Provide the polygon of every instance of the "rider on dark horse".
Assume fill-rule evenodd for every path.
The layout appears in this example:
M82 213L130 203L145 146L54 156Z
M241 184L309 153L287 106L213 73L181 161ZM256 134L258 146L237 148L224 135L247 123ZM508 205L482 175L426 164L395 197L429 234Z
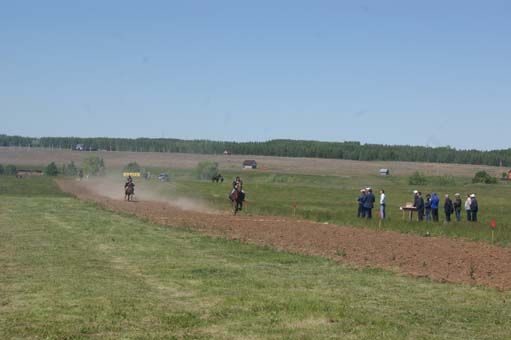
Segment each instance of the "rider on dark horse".
M244 199L245 201L245 193L243 190L243 182L240 178L239 175L233 182L233 188L230 195L231 200L236 202L236 206L235 211L242 210Z
M212 177L212 182L221 183L223 183L224 179L224 178L219 172L218 174Z
M127 189L129 187L133 188L133 193L134 195L134 191L135 183L134 185L133 180L131 176L129 175L125 184L124 188Z

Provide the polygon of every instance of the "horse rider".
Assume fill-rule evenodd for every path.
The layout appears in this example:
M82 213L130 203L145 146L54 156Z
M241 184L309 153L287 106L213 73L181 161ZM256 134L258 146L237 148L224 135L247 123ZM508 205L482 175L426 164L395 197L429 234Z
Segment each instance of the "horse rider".
M237 184L240 184L240 189L243 190L243 182L239 176L237 176L233 182L233 189L235 189Z
M241 211L243 208L243 203L245 199L245 194L243 190L242 189L241 182L237 182L237 183L234 189L233 188L233 193L237 192L237 194L236 196L232 196L231 197L232 200L235 201L236 207L236 211ZM236 198L233 200L234 197Z
M212 182L221 183L223 183L224 179L224 178L219 172L218 174L212 177Z
M239 191L241 195L241 200L243 201L245 197L245 193L243 189L243 181L238 175L233 182L233 188L231 192L231 194L239 188Z
M133 180L131 176L132 175L129 175L126 182L124 187L125 189L129 187L132 187L133 188L133 192L134 194L134 190L135 184L133 182Z

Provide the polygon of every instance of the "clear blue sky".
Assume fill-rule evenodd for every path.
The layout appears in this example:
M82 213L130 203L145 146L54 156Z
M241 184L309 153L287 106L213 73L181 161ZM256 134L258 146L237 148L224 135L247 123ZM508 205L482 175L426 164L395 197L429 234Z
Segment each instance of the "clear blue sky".
M286 138L336 141L353 140L370 143L427 145L487 149L511 147L509 135L511 119L511 1L340 1L192 1L89 1L1 1L0 10L0 133L33 136L83 136L200 138L241 141Z

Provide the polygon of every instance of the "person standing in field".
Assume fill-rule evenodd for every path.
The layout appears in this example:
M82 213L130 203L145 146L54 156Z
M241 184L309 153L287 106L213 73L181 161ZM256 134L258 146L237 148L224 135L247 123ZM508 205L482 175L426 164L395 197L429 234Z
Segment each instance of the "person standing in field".
M380 192L380 219L385 219L386 215L385 206L386 208L386 197L385 193L383 189L381 189Z
M454 211L456 217L456 221L459 222L461 221L461 211L462 201L459 193L456 193L455 195L455 199L453 203Z
M437 222L439 221L438 208L439 208L440 200L437 194L435 193L433 193L431 199L431 206L433 221Z
M373 193L371 188L366 188L367 192L366 197L364 203L365 216L367 219L371 219L372 217L372 210L374 207L375 197Z
M418 201L418 190L414 190L413 193L413 206L416 207L418 202L417 199Z
M414 196L413 201L413 206L416 210L418 215L418 221L422 221L423 220L424 212L424 201L421 196L421 194L418 190L414 190L413 192Z
M453 212L453 203L448 194L446 194L445 197L444 208L445 216L445 220L446 222L450 222L451 220L451 215Z
M366 217L365 216L364 208L364 204L366 197L366 190L361 188L359 197L357 199L358 206L357 217L362 218Z
M417 195L417 201L416 206L418 217L418 221L423 221L424 217L424 215L425 203L421 192L418 192Z
M471 200L470 206L471 216L471 221L473 222L477 222L478 207L478 203L475 194L471 194L470 196Z
M418 203L418 192L419 194L418 190L414 190L413 193L413 207L417 209Z
M471 199L470 194L467 194L467 198L465 202L465 208L467 217L467 221L472 221L471 206Z
M430 221L431 219L431 196L429 193L426 195L425 206L425 215L426 221Z

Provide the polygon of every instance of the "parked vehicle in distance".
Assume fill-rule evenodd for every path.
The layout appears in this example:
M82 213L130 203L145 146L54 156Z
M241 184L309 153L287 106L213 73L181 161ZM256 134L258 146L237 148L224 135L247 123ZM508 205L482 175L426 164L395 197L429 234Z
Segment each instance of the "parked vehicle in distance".
M157 178L158 178L159 181L164 182L168 182L170 178L169 177L168 173L160 173Z

